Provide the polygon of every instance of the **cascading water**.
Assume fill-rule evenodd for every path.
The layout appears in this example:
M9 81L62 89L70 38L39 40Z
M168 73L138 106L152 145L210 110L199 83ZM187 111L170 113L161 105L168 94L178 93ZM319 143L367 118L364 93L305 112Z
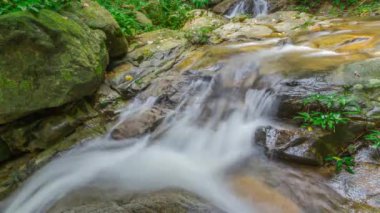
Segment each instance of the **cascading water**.
M40 170L25 184L23 188L5 203L2 212L11 213L46 212L56 202L73 191L83 187L94 186L111 191L116 188L120 191L130 193L152 191L168 188L180 188L194 193L206 199L219 208L227 212L253 212L255 208L236 196L230 186L226 173L230 167L247 158L255 151L252 146L253 135L256 128L269 123L268 117L275 108L275 97L272 92L265 89L259 90L251 89L246 85L252 85L257 79L260 59L250 60L239 64L239 71L231 71L236 68L234 60L222 68L211 82L197 81L190 86L176 112L173 116L162 124L168 129L157 137L152 134L147 134L141 137L120 141L113 141L109 135L83 144L64 154ZM125 110L121 117L123 119L142 110L150 109L155 103L155 98L150 98L144 102L138 99Z
M255 16L263 16L268 14L268 10L269 6L267 1L265 0L240 0L228 13L226 16L229 18L235 17L236 16L240 14L252 14Z

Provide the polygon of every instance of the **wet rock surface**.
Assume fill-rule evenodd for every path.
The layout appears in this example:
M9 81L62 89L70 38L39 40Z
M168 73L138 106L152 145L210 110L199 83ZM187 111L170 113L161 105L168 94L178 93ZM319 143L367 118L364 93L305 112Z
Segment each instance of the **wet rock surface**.
M293 202L310 212L334 212L352 208L358 211L369 212L380 206L377 177L380 172L374 150L367 148L359 151L356 155L357 167L354 176L343 172L335 176L330 169L328 178L317 166L321 166L326 155L339 153L339 149L350 145L363 131L380 125L378 59L367 59L378 54L376 33L368 30L371 25L376 26L376 22L369 24L359 24L364 30L356 25L351 26L343 21L328 21L303 13L282 11L260 18L229 21L213 13L198 10L193 12L194 18L185 25L186 30L212 25L216 28L212 33L217 38L214 46L191 46L182 32L165 29L139 35L130 46L128 55L116 63L106 75L106 82L101 86L89 108L78 113L70 113L54 116L25 125L8 128L0 127L0 161L7 160L17 153L29 153L14 161L5 163L0 171L0 195L5 196L17 187L38 168L75 144L101 135L113 126L121 108L127 107L135 96L143 101L156 97L153 104L146 109L127 116L115 126L111 135L113 139L120 140L151 133L157 138L165 128L159 124L175 110L185 95L194 95L185 88L196 81L211 82L225 89L222 94L212 94L218 97L236 92L236 97L227 100L238 106L242 102L241 91L233 90L242 85L242 90L267 88L279 98L279 108L276 118L282 122L280 126L263 127L256 134L256 142L264 147L267 156L260 159L279 159L291 165L278 170L263 162L268 168L248 167L253 171L263 174L262 180L273 190L279 190ZM107 201L100 199L78 201L70 197L56 205L50 212L220 212L204 201L186 193L159 192L146 195L135 195L127 199ZM298 124L291 119L304 108L300 102L309 94L341 92L346 85L351 93L359 97L366 116L357 117L352 125L337 129L334 134L318 129L306 130L294 127ZM235 85L235 75L231 75L226 79L218 79L219 72L233 72L237 69L254 73ZM275 48L273 52L277 54L264 57L253 53L269 48ZM250 180L242 179L242 191L257 183ZM363 30L362 34L352 34L341 31L345 29L354 30ZM263 57L263 65L250 64L257 57ZM114 49L112 55L122 55L125 45L120 50ZM117 36L117 29L112 29L107 35ZM314 166L306 173L301 165ZM108 48L113 49L111 42L107 36ZM101 31L105 25L92 27ZM207 113L212 113L212 100ZM305 46L297 49L292 43ZM225 114L230 113L226 104ZM17 141L17 145L10 142Z
M166 190L166 191L144 194L139 194L123 197L113 201L112 200L108 201L103 198L105 197L93 192L92 199L81 200L79 195L79 200L75 198L75 194L71 197L64 199L48 211L50 213L69 213L92 212L106 213L123 212L143 212L176 213L194 212L209 213L222 213L222 211L200 198L190 193L182 191L172 190ZM67 206L68 203L70 207Z

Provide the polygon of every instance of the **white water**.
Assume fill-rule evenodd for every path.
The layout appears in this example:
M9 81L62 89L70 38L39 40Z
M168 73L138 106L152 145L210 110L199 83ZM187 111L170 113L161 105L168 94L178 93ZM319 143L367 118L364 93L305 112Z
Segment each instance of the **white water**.
M280 54L296 47L287 46L281 49L275 48L252 55L240 57L241 61L230 61L224 66L219 75L210 83L199 81L193 83L185 94L173 118L163 122L169 129L158 138L148 134L142 137L121 141L114 141L107 136L86 143L79 146L50 163L30 178L21 189L10 198L4 205L3 213L24 213L45 212L59 200L73 191L88 186L95 186L108 191L116 190L124 193L143 192L149 192L167 188L180 188L194 193L204 198L224 211L234 213L255 212L254 207L235 195L230 186L227 173L228 169L252 155L255 151L252 145L253 135L257 127L268 125L270 116L276 108L275 95L265 90L248 89L246 83L257 77L259 64L262 57L272 57L274 53ZM120 119L124 119L130 115L149 108L155 104L155 98L150 98L145 101L137 100L124 111Z
M268 13L269 6L267 1L265 0L240 0L232 9L226 16L226 17L231 18L235 17L235 16L248 13L248 14L252 14L256 16L257 17L267 15ZM251 11L249 11L249 5L247 5L251 2L253 5L253 10Z

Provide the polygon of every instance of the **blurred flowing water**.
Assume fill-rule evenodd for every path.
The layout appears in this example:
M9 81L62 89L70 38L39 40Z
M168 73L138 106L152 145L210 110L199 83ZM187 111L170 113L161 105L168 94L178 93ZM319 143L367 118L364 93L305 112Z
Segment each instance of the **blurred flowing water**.
M268 13L269 6L267 1L265 0L241 0L236 4L234 6L226 15L228 18L232 18L238 15L247 14L252 14L257 17L267 15Z
M47 212L55 203L76 190L86 187L96 187L106 191L129 193L150 192L170 188L184 189L203 198L222 210L227 212L240 213L257 211L256 204L241 198L231 184L229 171L235 166L240 164L250 157L260 155L260 151L253 146L256 128L275 124L273 120L277 109L276 88L281 87L279 78L265 78L266 74L288 69L285 65L274 63L285 57L300 58L299 63L303 64L312 59L318 60L319 66L325 59L341 56L334 51L320 50L304 46L284 45L249 53L241 54L224 61L222 67L213 75L212 80L195 80L188 87L176 109L161 125L164 129L160 134L150 133L137 138L115 141L111 138L110 133L101 138L81 144L57 158L34 174L21 188L2 204L2 212L9 213ZM154 96L145 100L137 99L121 112L120 123L130 116L153 107L158 102ZM261 45L254 42L245 45ZM259 81L264 84L255 86ZM285 179L286 175L280 175Z

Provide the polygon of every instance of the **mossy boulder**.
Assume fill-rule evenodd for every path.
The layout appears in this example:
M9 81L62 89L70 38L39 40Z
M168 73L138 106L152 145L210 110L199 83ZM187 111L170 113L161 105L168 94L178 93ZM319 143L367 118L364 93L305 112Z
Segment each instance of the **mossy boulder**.
M0 125L9 122L36 111L48 108L53 108L89 95L95 92L103 80L104 71L108 63L108 56L104 32L97 30L92 30L85 25L82 25L59 14L48 10L42 10L37 16L27 12L19 12L6 15L0 17Z
M106 35L106 42L109 52L111 58L117 57L121 57L127 53L128 43L125 37L122 32L121 28L111 14L104 8L95 1L87 0L81 0L81 1L73 3L71 7L61 11L61 14L81 24L83 23L92 29L99 30L103 31Z
M204 28L210 28L214 29L219 27L227 23L228 21L227 19L210 11L197 9L192 11L188 14L191 18L186 23L182 29L186 31L187 30L198 30Z

